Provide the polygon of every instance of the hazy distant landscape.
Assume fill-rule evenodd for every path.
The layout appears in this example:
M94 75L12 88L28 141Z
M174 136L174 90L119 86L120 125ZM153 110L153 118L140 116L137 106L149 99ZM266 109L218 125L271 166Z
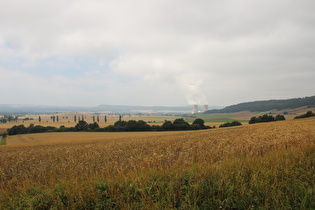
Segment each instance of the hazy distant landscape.
M160 106L138 106L116 105L101 105L94 107L67 106L58 106L36 105L32 105L4 104L0 104L0 113L27 113L42 114L46 113L65 112L105 112L124 113L147 112L154 112L152 113L161 112L172 112L176 113L183 112L191 112L192 108L191 106L174 107ZM219 106L210 106L210 109L215 109L220 108Z
M116 105L101 105L94 107L66 106L56 106L40 105L6 104L0 104L0 113L17 113L40 114L50 113L65 112L95 112L118 113L163 113L172 112L170 113L192 112L193 107L191 106L174 107L160 106L138 106ZM309 96L311 97L298 98L282 100L270 100L250 102L246 102L238 104L225 107L213 106L208 106L208 110L204 114L215 113L231 113L244 111L257 112L261 112L273 110L277 110L294 109L302 107L310 108L315 107L315 96ZM198 107L199 112L203 113L202 105Z

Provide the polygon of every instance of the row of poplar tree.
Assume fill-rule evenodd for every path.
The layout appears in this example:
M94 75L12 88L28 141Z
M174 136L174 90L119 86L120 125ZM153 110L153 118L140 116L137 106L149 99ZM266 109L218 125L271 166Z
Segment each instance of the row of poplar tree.
M73 119L75 123L76 122L82 121L87 120L85 119L87 118L82 115L81 117L79 116L74 115ZM98 114L95 118L94 114L92 117L92 121L94 122L98 122L99 124L100 120L100 116ZM54 115L49 118L54 122L59 122L59 118L58 114L57 116L54 116ZM105 124L107 121L107 117L105 114L104 119ZM41 116L39 116L38 119L39 122L43 121L42 120ZM119 120L121 120L122 116L120 114L119 116ZM65 118L68 119L67 115Z

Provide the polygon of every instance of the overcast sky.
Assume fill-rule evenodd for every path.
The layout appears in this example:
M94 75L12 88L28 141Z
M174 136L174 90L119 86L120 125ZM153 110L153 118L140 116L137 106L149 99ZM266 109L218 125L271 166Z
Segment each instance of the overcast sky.
M52 1L38 0L0 0L0 104L74 105L87 106L95 106L100 104L184 106L193 103L224 106L248 101L272 99L283 99L315 95L315 0L207 0L84 0L56 0Z

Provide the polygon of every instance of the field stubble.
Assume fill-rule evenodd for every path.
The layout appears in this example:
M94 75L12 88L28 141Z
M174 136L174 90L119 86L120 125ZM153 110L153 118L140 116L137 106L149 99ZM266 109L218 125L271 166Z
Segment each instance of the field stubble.
M1 156L0 173L0 193L12 196L17 196L14 192L19 192L16 199L24 202L26 206L35 205L31 198L24 200L30 189L35 189L35 196L47 196L52 199L46 204L50 207L56 205L63 208L73 208L91 203L99 206L100 199L98 196L101 188L107 196L105 200L110 197L113 207L128 208L189 208L197 206L207 205L208 199L213 199L213 207L233 208L243 206L247 208L261 206L268 208L279 205L287 205L291 207L297 202L300 206L302 201L292 201L292 199L306 199L304 206L315 205L309 200L315 198L314 171L315 119L290 121L267 123L231 128L184 132L110 133L101 134L89 133L57 133L22 135L26 142L16 141L20 144L0 147ZM294 182L304 186L301 193L302 198L297 198L293 191L299 193L299 189L285 189ZM67 203L60 202L59 187L67 198ZM7 143L14 142L16 137L7 137ZM4 196L0 202L0 207L4 207L4 199L9 197ZM17 203L11 199L12 206L18 206L23 204ZM305 188L310 191L304 195ZM285 198L289 201L280 201ZM216 191L212 196L211 191Z

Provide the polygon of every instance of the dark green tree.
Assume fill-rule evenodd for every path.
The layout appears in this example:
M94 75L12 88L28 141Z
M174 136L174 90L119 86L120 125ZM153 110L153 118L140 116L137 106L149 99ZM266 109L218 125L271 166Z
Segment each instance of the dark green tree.
M38 125L34 126L34 128L32 129L32 133L42 133L46 131L47 130L46 127Z
M125 129L126 127L126 131L137 131L138 130L137 125L137 121L133 120L129 120L126 124ZM117 122L121 122L123 121L119 121Z
M145 121L141 120L140 119L137 123L137 127L138 131L147 131L151 129L150 125L148 125Z
M306 118L310 117L315 116L314 112L313 114L312 111L308 111L308 112L305 113L307 114L303 114L295 117L294 119L305 118Z
M174 129L175 130L189 130L190 128L190 127L189 123L184 120L183 118L178 118L180 119L175 119L173 123Z
M75 114L74 116L74 122L78 121L77 120L77 116Z
M34 124L32 122L29 126L28 128L27 126L27 132L25 133L34 133L32 132L34 128Z
M199 118L198 118L194 120L192 124L193 125L199 125L201 129L205 128L205 124L204 126L205 121L203 119Z
M166 119L162 126L163 130L168 131L174 130L174 127L172 122L167 120Z
M9 123L14 120L14 117L11 115L7 117L7 120Z
M7 123L7 119L5 118L1 118L0 121L2 123Z
M125 121L117 121L114 123L115 131L127 131L127 127L126 129L127 125L127 122Z
M88 128L88 123L86 121L82 120L81 120L75 125L75 129L78 131L86 131Z
M256 117L252 117L249 121L249 124L252 124L257 123L257 118Z
M87 130L93 130L97 128L99 128L99 126L97 122L92 123L88 124L88 126Z
M279 121L286 120L284 116L285 115L277 115L275 118L276 121Z
M38 121L41 122L41 117L39 115Z
M114 124L115 127L125 127L127 124L127 122L125 121L116 121Z
M23 125L14 125L12 128L8 129L8 134L10 135L23 134L27 133L27 128Z
M305 113L306 117L310 117L314 115L313 114L312 111L307 111L306 115Z
M232 121L234 122L229 122L222 124L218 127L221 127L219 128L224 127L238 126L243 125L238 121Z

